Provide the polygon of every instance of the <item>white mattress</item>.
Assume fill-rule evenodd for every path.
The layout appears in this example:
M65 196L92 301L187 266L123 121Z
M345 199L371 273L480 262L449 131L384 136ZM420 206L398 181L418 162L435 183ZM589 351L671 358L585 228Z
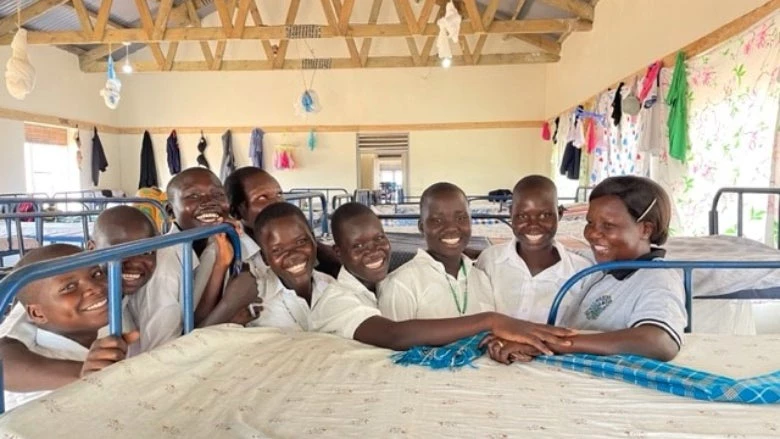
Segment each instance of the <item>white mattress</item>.
M17 438L60 437L265 437L284 438L315 437L485 437L489 438L522 437L575 438L593 437L750 438L778 436L780 407L703 402L670 395L620 382L536 363L505 366L480 358L475 369L468 368L454 372L395 366L388 360L388 351L321 334L285 334L273 329L246 329L222 325L198 331L150 353L120 363L0 417L0 435ZM754 376L775 369L780 351L780 337L690 336L676 363L736 377Z

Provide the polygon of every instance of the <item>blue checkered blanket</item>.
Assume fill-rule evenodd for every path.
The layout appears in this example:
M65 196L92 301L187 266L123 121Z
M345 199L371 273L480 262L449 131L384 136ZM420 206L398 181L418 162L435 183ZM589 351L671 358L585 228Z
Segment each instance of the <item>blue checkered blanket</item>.
M751 404L771 404L780 403L780 370L767 374L750 378L738 379L709 373L633 355L600 356L585 354L571 354L570 355L540 356L535 359L540 362L601 377L619 380L644 387L684 397L707 401L744 403ZM438 369L454 369L472 365L474 361L486 352L477 345L487 333L481 333L441 347L422 346L412 348L406 351L393 354L391 358L396 364L407 365L417 365Z
M584 354L548 356L537 357L537 361L597 376L620 380L645 387L685 397L708 401L745 403L752 404L772 404L780 402L780 370L760 376L738 379L709 373L633 355L600 356Z

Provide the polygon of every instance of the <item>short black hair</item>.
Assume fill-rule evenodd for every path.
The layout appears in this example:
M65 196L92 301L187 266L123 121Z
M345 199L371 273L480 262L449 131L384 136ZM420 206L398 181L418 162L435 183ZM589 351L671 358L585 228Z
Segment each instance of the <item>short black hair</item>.
M364 215L376 215L369 207L363 204L355 202L351 202L340 205L335 211L332 216L331 223L331 232L333 236L333 239L336 244L340 241L342 233L342 227L344 223L354 218Z
M14 271L37 262L41 262L61 257L69 256L80 253L83 251L80 247L69 244L51 244L39 248L33 249L26 253L14 266ZM31 282L22 288L18 294L18 300L25 304L37 300L37 289L33 287L35 282Z
M311 234L313 235L309 222L301 210L296 206L290 203L284 202L280 202L271 204L259 213L254 223L253 228L255 236L259 236L262 230L270 221L282 218L287 218L294 217L300 219L304 223Z
M520 192L533 189L538 190L549 190L553 192L557 199L557 188L552 180L547 177L540 175L531 175L523 178L517 182L512 191L514 197L518 196Z
M424 206L429 202L431 198L442 194L456 192L461 194L466 200L466 194L461 188L454 184L447 182L438 182L425 189L422 194L420 200L420 212L422 216Z
M200 173L209 175L221 188L222 184L220 181L218 176L208 169L200 167L193 167L184 170L171 179L166 187L166 195L170 203L173 202L173 198L174 190L179 188L182 183L181 183L184 178L192 174Z
M229 204L229 214L235 218L239 218L239 207L243 204L247 202L246 193L244 186L244 180L253 175L260 174L266 174L272 177L270 173L260 168L252 166L247 166L238 169L231 173L225 180L224 185Z
M618 176L605 179L592 190L589 198L591 202L596 199L607 196L615 196L621 199L633 219L638 220L644 214L642 221L651 223L654 230L650 237L650 243L660 245L665 243L668 237L671 217L671 202L667 193L659 184L648 178L636 176Z
M132 227L134 231L136 227L143 227L148 233L150 237L158 236L158 231L156 226L146 214L137 208L125 205L117 205L109 208L103 211L98 217L95 223L92 236L96 240L111 232L109 230L114 228L121 224L127 227Z

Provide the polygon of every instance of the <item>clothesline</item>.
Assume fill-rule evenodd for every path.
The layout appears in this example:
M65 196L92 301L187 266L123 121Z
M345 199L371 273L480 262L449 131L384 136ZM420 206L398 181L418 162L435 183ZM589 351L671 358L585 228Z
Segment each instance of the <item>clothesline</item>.
M727 24L681 48L673 51L659 59L663 67L673 67L678 52L683 52L687 60L716 46L745 31L780 7L780 0L772 0L763 5ZM614 81L607 86L600 89L600 91L562 111L558 111L548 119L553 119L558 115L564 115L576 110L580 106L586 106L605 91L617 88L621 83L630 84L634 78L644 75L648 67L655 61L650 59L644 66L618 80Z

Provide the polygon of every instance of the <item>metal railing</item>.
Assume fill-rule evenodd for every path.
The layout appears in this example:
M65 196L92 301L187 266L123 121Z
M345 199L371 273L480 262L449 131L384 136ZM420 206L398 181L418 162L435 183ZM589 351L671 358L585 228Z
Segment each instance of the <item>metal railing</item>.
M479 213L470 215L472 221L481 219L496 220L510 227L511 227L511 216L507 214L483 214ZM395 219L400 220L417 220L421 217L419 213L415 213L411 214L377 214L376 216L381 220L391 220Z
M780 261L682 261L655 260L651 261L617 261L598 264L586 268L575 274L564 283L554 298L547 321L548 325L555 325L559 307L565 296L572 287L586 277L594 273L622 269L679 269L683 271L683 283L685 294L685 306L687 313L687 325L685 329L686 333L691 333L693 288L692 270L697 269L780 269Z
M121 336L122 326L122 259L167 247L180 244L182 249L182 317L184 334L191 332L194 328L193 269L193 242L221 233L227 234L234 249L233 271L240 269L241 249L239 238L234 228L226 223L214 226L209 226L123 244L104 249L86 252L28 265L12 272L0 282L0 309L6 310L12 301L24 286L32 282L72 271L81 268L107 263L109 322L110 335ZM0 413L4 412L4 397L0 402ZM3 312L0 316L0 324L6 318ZM2 364L0 360L0 379L2 376ZM4 387L0 381L0 390Z
M723 194L728 194L733 193L737 194L737 236L743 237L743 196L746 194L771 195L780 195L780 188L760 188L738 187L725 187L718 190L714 196L711 208L709 212L709 235L719 235L719 214L717 209L720 199ZM777 248L780 249L780 231L777 232ZM778 218L780 221L780 202L778 202Z
M351 202L352 196L345 188L329 187L315 188L294 188L289 190L288 193L314 193L321 192L325 194L326 199L331 200L331 210L335 210L343 201L340 200L346 199ZM339 201L337 205L337 200Z
M288 202L293 202L297 201L296 205L307 213L308 213L308 218L312 228L317 227L317 221L314 214L315 213L312 201L316 199L320 201L321 207L321 215L319 227L320 227L323 235L327 235L329 232L329 216L328 203L325 194L318 192L298 192L296 193L283 193L284 200ZM306 200L310 201L304 207L300 202Z

